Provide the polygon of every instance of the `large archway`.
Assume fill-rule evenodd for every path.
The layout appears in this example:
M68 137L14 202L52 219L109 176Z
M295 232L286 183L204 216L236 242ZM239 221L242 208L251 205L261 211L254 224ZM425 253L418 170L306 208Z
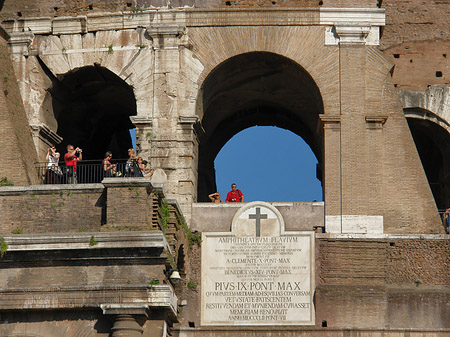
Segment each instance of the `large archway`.
M114 153L115 158L126 158L128 148L132 147L132 141L128 130L134 126L128 117L136 114L136 101L132 87L111 71L94 63L94 65L76 69L57 78L53 78L53 86L49 90L52 97L51 101L54 115L58 124L57 133L63 138L63 142L58 146L58 150L64 154L67 143L83 148L83 159L102 159L107 149Z
M202 125L205 132L200 138L199 152L198 183L198 201L207 201L208 192L216 190L214 159L225 143L238 132L251 126L275 126L289 130L302 137L311 148L319 163L318 168L322 167L323 139L318 127L319 123L319 116L323 111L323 104L319 89L313 79L300 65L285 57L276 54L264 52L253 52L236 56L227 60L214 69L204 81L200 92L198 113L202 118ZM317 176L321 180L320 168Z
M404 110L407 118L408 124L418 152L431 189L438 209L442 211L449 207L450 203L450 131L450 125L434 114L428 111L417 108L409 108Z

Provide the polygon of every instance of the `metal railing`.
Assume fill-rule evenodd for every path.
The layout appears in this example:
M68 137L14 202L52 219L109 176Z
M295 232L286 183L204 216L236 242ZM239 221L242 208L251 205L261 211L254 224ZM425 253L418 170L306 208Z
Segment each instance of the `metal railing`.
M65 163L60 161L58 165L50 165L46 162L40 162L35 164L37 171L38 177L42 184L71 184L76 183L80 184L95 183L100 183L104 177L141 177L142 173L138 168L136 163L127 166L127 159L119 159L117 160L112 160L111 163L116 165L115 170L105 171L102 160L86 160L78 161L75 166L66 166Z

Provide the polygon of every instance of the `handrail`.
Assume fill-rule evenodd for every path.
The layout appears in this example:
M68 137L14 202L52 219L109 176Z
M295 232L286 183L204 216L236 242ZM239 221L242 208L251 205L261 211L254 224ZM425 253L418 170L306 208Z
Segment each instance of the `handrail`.
M106 177L141 177L142 173L136 165L136 163L131 164L127 164L127 159L117 159L111 160L111 164L115 164L115 169L104 171L103 160L83 160L76 162L76 166L66 166L64 161L59 161L58 165L52 165L47 162L35 162L35 166L37 170L38 178L42 184L72 184L76 183L80 184L89 183L99 183Z

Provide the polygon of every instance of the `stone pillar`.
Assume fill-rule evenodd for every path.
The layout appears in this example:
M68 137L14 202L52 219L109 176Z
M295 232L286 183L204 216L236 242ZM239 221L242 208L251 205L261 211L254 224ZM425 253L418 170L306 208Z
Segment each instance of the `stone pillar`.
M104 315L111 315L113 319L113 325L111 329L111 337L139 337L143 335L144 329L142 328L148 316L148 312L149 308L148 305L142 304L103 304L100 306Z
M150 155L153 167L163 169L167 175L167 197L176 199L179 203L186 220L189 221L192 202L196 200L198 143L197 137L194 131L194 125L198 124L198 118L194 114L194 110L182 111L187 105L185 77L181 66L182 50L186 44L185 26L174 21L173 25L155 24L148 28L147 33L153 38L154 58L154 89L151 143L151 151Z
M116 315L114 321L113 327L111 329L111 337L137 337L142 336L143 332L143 328L139 325L136 319L133 315L128 315L123 314L119 315Z
M320 118L323 125L324 149L324 155L325 161L323 177L325 210L325 217L328 215L336 215L341 214L341 140L340 142L341 134L340 115L320 115Z
M104 219L107 225L104 229L110 228L116 230L122 228L137 230L151 230L152 214L153 206L151 193L153 189L150 178L141 178L143 177L131 178L122 177L120 178L105 178L102 182L106 189L106 194L104 191L102 207L106 207L106 219Z

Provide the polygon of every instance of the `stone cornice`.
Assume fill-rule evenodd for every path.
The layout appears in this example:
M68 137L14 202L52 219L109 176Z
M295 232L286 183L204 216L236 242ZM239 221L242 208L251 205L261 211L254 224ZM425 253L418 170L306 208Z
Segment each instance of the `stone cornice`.
M8 252L34 251L65 250L94 249L125 248L147 248L168 249L168 244L162 232L158 231L152 231L150 232L116 232L112 233L104 232L98 232L92 233L88 232L78 233L71 233L51 234L15 235L3 236L8 245ZM96 242L95 246L91 245L90 240L93 235Z
M170 27L169 33L180 31L185 27L220 26L294 26L309 25L342 26L356 23L361 26L383 26L385 22L384 9L372 8L286 8L256 9L252 8L230 9L189 9L153 9L134 12L96 13L71 17L61 17L51 18L47 17L25 18L18 20L7 20L2 22L2 26L8 33L28 31L38 34L74 34L106 30L112 30L131 29L141 27L150 29L159 34L164 34L166 30L164 27Z
M3 299L0 302L0 310L29 310L50 309L101 308L108 311L114 309L118 312L122 308L123 310L132 308L139 309L161 309L166 310L173 320L176 320L177 308L177 298L171 286L169 285L157 285L140 284L136 285L129 285L73 286L44 287L11 288L0 291L0 297Z

